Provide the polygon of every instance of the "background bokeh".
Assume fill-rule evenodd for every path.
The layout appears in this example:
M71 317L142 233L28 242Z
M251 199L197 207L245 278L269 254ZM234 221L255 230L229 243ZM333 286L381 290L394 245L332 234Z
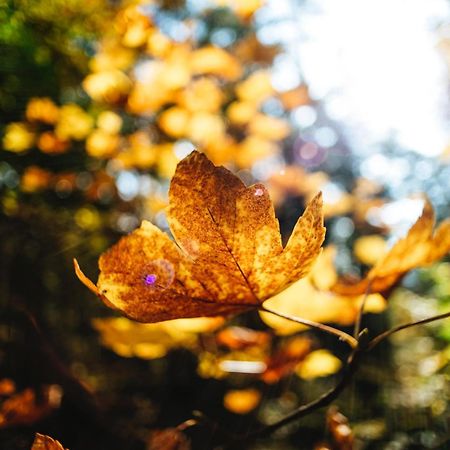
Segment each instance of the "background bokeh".
M434 205L438 221L450 215L449 84L450 42L449 5L446 0L415 1L297 0L89 1L0 0L0 122L2 138L0 153L0 307L0 442L7 449L29 449L35 432L50 434L71 449L138 449L147 447L151 431L177 426L199 409L227 427L243 431L273 421L330 387L348 349L334 339L249 313L224 324L221 320L142 326L117 317L84 288L74 276L72 258L76 257L88 275L96 277L98 255L146 218L168 232L165 213L168 186L178 161L198 147L216 164L224 164L248 184L260 181L269 187L285 240L308 200L322 189L328 239L323 264L288 301L296 302L301 295L303 315L351 330L357 300L323 296L338 273L360 277L395 240L402 236L421 213L425 193ZM405 331L375 350L358 372L355 381L337 402L351 424L358 449L448 448L450 329L448 321ZM372 303L364 323L375 333L395 324L447 311L450 303L450 264L444 261L409 273L400 285ZM324 409L249 447L254 449L337 448L325 426ZM211 449L215 433L206 427L191 427L186 432L196 448ZM258 331L230 329L229 324ZM311 298L320 306L308 308Z

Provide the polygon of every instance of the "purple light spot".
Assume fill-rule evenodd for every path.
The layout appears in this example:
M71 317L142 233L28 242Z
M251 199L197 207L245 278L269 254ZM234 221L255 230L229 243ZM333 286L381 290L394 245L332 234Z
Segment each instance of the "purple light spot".
M258 187L255 191L254 195L257 196L262 196L264 193L263 189L259 188Z
M156 283L157 276L154 274L147 274L145 277L145 284L148 285L154 285L155 281Z

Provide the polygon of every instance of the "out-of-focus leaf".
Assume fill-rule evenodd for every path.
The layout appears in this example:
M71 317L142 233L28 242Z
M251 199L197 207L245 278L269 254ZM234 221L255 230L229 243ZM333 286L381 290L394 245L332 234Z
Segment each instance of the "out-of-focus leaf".
M226 393L223 400L224 407L228 410L236 414L246 414L255 409L259 404L261 400L261 393L256 389L242 389L240 390L231 390Z
M205 331L212 331L223 323L223 318L206 318L181 319L154 324L143 324L134 322L124 318L95 319L93 322L94 327L100 332L102 343L120 356L129 357L138 357L144 359L153 359L163 357L172 349L183 347L193 349L197 346L197 338L196 334Z
M440 259L450 251L450 219L446 219L433 231L435 222L434 211L430 202L426 198L422 214L410 229L405 237L397 242L370 270L364 278L355 284L351 284L343 280L337 282L333 289L336 293L351 295L363 294L367 291L374 292L380 292L388 289L400 279L406 272L421 266L427 265Z
M312 350L312 342L309 338L303 337L294 337L283 343L283 344L274 354L270 356L266 362L267 366L266 370L262 373L260 377L265 383L272 384L277 382L282 378L293 373L298 364L305 359Z
M371 235L367 236L363 236L359 238L355 241L354 248L354 253L357 258L363 263L369 265L374 265L385 255L387 251L387 247L386 242L381 236L377 235Z
M55 440L49 436L37 433L36 434L35 439L32 446L31 450L66 450L59 441Z
M331 407L327 412L327 427L331 434L337 450L352 450L354 447L354 435L352 430L350 427L348 419L335 407Z
M268 193L263 185L245 186L238 178L222 167L215 167L202 153L194 152L179 163L170 187L168 219L173 234L179 247L151 223L144 221L139 229L121 240L99 258L100 274L97 287L88 281L77 267L77 276L109 306L118 309L131 318L144 322L155 322L177 318L218 315L237 313L259 305L267 298L308 273L321 248L325 233L321 211L321 194L312 200L297 223L287 244L283 250L278 224Z
M59 407L61 398L61 388L55 384L50 386L45 386L38 392L28 388L11 396L2 402L0 409L0 428L4 428L19 425L30 425L42 419L50 414L55 409Z
M364 295L339 295L329 291L335 284L338 278L333 262L336 251L334 247L328 245L317 259L309 275L304 279L298 281L279 294L266 301L266 306L279 312L323 323L331 322L348 326L354 322L358 314ZM277 334L284 335L291 334L305 329L305 326L265 312L260 312L260 316L265 323L276 330ZM386 308L386 302L380 294L371 294L366 299L365 312L380 313Z
M0 396L9 396L13 394L16 390L16 386L13 380L12 380L8 378L5 378L0 380Z
M303 361L296 366L296 372L302 379L310 379L332 375L340 369L342 365L341 361L328 351L322 349L314 351L307 355Z
M233 326L232 327L228 327L218 333L216 337L217 343L227 347L232 350L241 350L253 346L263 347L269 345L272 337L266 332L253 330L248 328Z
M186 436L180 431L175 428L167 428L169 429L157 430L152 432L147 448L147 450L190 450L191 448L190 442Z

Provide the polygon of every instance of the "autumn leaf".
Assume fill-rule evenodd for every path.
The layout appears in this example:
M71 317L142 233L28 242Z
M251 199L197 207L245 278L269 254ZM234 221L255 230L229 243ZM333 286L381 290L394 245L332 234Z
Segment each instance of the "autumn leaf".
M346 295L356 295L368 292L383 292L392 286L407 272L418 267L430 264L444 257L450 250L450 219L446 219L433 231L435 223L435 215L431 203L426 199L422 213L405 237L394 244L392 248L374 265L363 279L353 285L346 280L339 280L333 288L334 292Z
M153 431L150 438L147 448L149 450L190 450L191 446L189 441L185 435L182 432L175 428L166 428L168 429L157 430Z
M31 450L66 450L61 444L59 441L55 440L49 436L37 433L36 434L35 439L32 446Z
M349 295L339 294L329 291L338 281L338 275L334 266L334 261L337 250L335 246L327 246L315 262L308 276L296 282L280 293L266 301L264 306L281 313L295 316L321 323L334 323L347 326L353 323L358 315L361 303L364 299L364 295ZM260 315L263 321L280 335L289 335L305 329L304 325L282 318L268 312L260 311ZM385 309L386 303L383 297L378 292L368 296L365 300L365 312L379 313Z
M198 333L212 331L223 324L223 317L208 317L185 319L180 319L159 323L147 324L137 323L121 317L119 318L93 319L93 326L99 331L102 344L109 348L117 354L124 357L138 357L144 359L154 359L164 357L171 349L186 348L193 350L198 346Z
M309 203L304 213L298 221L286 246L282 246L278 222L266 188L260 184L247 187L234 175L223 167L216 167L202 153L194 152L178 164L170 186L168 220L175 242L151 223L143 221L141 227L122 239L99 258L100 275L96 287L82 272L75 261L76 272L81 281L111 307L119 310L128 317L141 322L157 322L169 319L232 314L260 306L264 300L279 292L308 273L312 264L320 252L325 233L321 207L322 203L320 193Z
M13 394L1 403L0 412L0 428L5 428L20 425L29 425L39 421L46 417L59 407L61 398L61 388L56 385L44 386L36 392L31 387L17 393L11 392Z
M335 448L339 450L352 450L354 447L354 435L352 430L350 427L348 419L335 407L331 407L327 412L327 427L330 432L335 444Z

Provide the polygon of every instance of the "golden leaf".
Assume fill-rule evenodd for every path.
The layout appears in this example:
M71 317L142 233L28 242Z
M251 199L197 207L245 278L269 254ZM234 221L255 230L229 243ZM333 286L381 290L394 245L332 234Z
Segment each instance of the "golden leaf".
M386 290L396 283L406 272L421 266L427 265L440 259L450 251L450 218L443 221L433 233L435 218L433 207L426 198L422 213L405 237L394 244L392 248L370 269L365 278L354 284L338 281L332 290L338 293L351 295L362 294L369 290L373 292L380 292Z
M55 104L50 98L31 98L28 103L26 109L26 117L30 122L38 121L49 124L53 124L57 122L59 115L59 108Z
M59 441L55 440L49 436L38 433L36 433L35 439L32 446L31 450L66 450L61 444Z
M342 364L340 360L330 352L328 350L320 349L312 352L297 366L295 370L299 377L306 379L311 379L319 377L323 377L331 375L337 372L341 368Z
M26 124L19 122L14 122L7 125L5 129L3 140L3 145L4 149L12 152L19 153L26 151L32 147L35 139L35 136L33 132L29 130L28 126Z
M194 152L178 164L169 192L168 221L176 243L151 223L143 221L141 227L122 239L99 258L100 275L96 286L86 278L76 264L76 272L79 278L109 306L119 310L128 317L141 322L157 322L169 319L232 314L259 306L265 300L307 274L320 251L325 234L321 206L322 202L320 193L311 201L298 221L286 246L282 246L278 222L266 188L260 184L247 187L235 176L223 167L216 167L202 153Z
M145 324L137 323L122 317L120 318L94 319L92 324L100 332L102 344L109 348L117 354L124 357L138 357L144 359L154 359L163 357L172 349L184 347L194 349L197 344L197 338L196 334L205 331L211 331L222 325L224 319L212 317L206 318L179 319L153 324Z

